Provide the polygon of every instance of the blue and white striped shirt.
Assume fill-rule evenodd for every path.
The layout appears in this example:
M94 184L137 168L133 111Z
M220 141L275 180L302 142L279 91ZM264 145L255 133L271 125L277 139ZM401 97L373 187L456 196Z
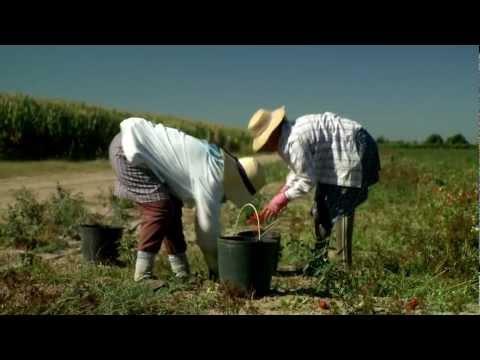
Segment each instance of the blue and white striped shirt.
M282 126L282 133L279 141L278 152L280 156L286 163L290 170L286 183L289 189L285 193L286 197L291 200L299 197L307 193L318 183L360 188L362 183L362 168L360 156L355 141L356 134L362 127L359 123L339 116L330 112L320 114L304 115L291 122L285 121Z

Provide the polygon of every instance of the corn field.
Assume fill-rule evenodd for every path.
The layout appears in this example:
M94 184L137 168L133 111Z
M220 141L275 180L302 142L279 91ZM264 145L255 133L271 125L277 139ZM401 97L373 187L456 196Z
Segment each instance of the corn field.
M0 94L0 157L4 159L43 159L50 158L75 159L90 159L107 156L109 143L119 130L119 125L122 120L134 116L143 117L153 122L176 128L188 134L217 144L233 152L248 153L249 136L244 130L227 128L221 126L167 116L144 113L132 113L88 105L84 103L68 102L57 100L44 100L21 94Z

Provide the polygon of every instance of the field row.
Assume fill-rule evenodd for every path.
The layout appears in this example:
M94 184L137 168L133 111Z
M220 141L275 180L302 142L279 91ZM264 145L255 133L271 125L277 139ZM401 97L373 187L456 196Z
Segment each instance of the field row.
M6 159L43 159L50 158L73 159L92 159L100 157L106 157L110 140L118 133L120 122L129 117L136 116L143 117L154 122L177 128L195 137L208 140L226 148L233 152L249 152L250 139L246 131L196 121L192 121L169 116L141 113L132 113L72 102L44 100L22 95L0 94L0 156Z

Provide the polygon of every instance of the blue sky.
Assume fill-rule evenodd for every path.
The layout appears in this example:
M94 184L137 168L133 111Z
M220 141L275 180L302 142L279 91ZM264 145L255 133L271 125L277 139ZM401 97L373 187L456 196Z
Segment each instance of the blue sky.
M269 108L286 105L290 119L301 115L330 111L362 123L376 137L383 135L391 139L422 140L432 133L438 133L445 137L461 132L472 142L476 142L477 135L478 87L478 46L401 46L365 45L233 46L167 46L163 45L149 46L8 46L0 45L0 92L21 92L36 96L75 100L127 110L161 113L221 123L230 126L245 127L251 115L260 107Z

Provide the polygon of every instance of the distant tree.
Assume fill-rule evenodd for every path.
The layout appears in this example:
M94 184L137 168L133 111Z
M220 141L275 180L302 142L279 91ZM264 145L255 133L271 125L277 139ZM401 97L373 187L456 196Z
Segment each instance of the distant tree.
M410 148L411 146L411 144L407 141L403 140L399 140L398 142L398 146L402 148Z
M379 136L381 137L378 137L376 141L378 145L379 144L384 144L388 142L388 138L387 140L384 136Z
M424 144L427 145L431 145L440 146L444 144L444 141L442 137L438 134L432 134L425 140Z
M453 136L448 138L447 137L446 143L449 145L469 145L469 143L466 139L462 134L457 134Z

